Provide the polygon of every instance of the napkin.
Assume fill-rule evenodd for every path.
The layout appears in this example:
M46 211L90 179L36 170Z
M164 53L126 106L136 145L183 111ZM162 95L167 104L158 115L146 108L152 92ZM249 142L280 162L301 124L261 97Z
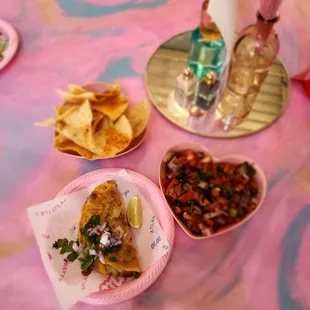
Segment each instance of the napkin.
M140 281L138 280L120 278L116 279L94 272L87 276L81 275L80 263L78 260L71 262L64 261L65 256L58 254L59 250L53 249L52 246L55 240L65 238L69 240L76 240L78 235L78 228L82 207L89 195L97 185L112 179L116 181L120 193L123 201L123 205L126 206L131 198L137 194L140 198L143 208L143 221L142 226L138 229L132 229L133 235L140 261L142 272L148 268L169 251L169 245L164 233L147 202L141 194L129 175L124 169L112 176L103 177L101 182L92 185L87 188L31 207L27 209L29 219L38 245L40 250L42 260L62 309L68 309L78 301L83 299L92 293L117 287L128 281Z

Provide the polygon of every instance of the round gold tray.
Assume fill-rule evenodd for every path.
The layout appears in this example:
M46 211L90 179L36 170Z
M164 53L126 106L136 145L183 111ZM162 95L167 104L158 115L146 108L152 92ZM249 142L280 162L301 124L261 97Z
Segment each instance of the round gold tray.
M187 60L191 43L191 35L192 31L187 31L173 37L162 44L158 48L151 57L148 63L145 77L146 89L151 100L157 109L170 121L176 125L186 130L200 135L217 138L231 138L245 136L259 131L273 124L284 112L289 102L290 84L290 80L286 69L281 61L278 57L271 67L256 99L252 111L242 123L231 131L227 132L211 129L207 133L196 132L187 127L188 121L188 114L177 105L172 103L172 98L174 91L177 75L181 73L187 66Z

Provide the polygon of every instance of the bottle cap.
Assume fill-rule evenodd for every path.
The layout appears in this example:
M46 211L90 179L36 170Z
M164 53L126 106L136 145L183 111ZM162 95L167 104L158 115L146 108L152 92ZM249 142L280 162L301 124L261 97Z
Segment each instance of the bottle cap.
M182 76L184 80L189 80L193 79L194 75L193 69L189 67L187 68L186 68L183 72Z
M199 117L203 115L204 113L204 112L201 108L194 104L192 104L188 106L188 109L190 117Z
M207 72L204 78L204 82L208 85L214 85L217 81L217 76L216 72L211 70Z

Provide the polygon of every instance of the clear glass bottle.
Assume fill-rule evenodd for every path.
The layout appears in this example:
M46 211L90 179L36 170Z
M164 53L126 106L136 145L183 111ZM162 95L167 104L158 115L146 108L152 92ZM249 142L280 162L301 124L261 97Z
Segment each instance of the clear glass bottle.
M188 128L197 133L205 134L211 130L213 125L214 116L216 103L218 96L218 90L220 83L215 72L213 71L209 71L197 86L196 94L194 103L187 106L189 114L188 121Z
M201 80L197 87L197 90L195 100L195 104L199 107L207 111L216 101L217 96L220 83L215 72L213 71L209 71L205 76L203 80Z
M196 88L198 81L197 77L194 74L192 69L190 68L186 68L183 73L177 76L176 80L175 97L174 95L175 100L178 104L180 107L185 108L194 101Z
M269 68L272 65L278 54L280 46L278 37L276 33L273 29L274 24L280 19L278 14L274 17L270 19L265 19L259 11L257 14L257 23L246 28L240 33L236 42L234 48L230 65L228 80L217 108L217 116L221 121L223 130L229 130L241 123L251 110L262 84L267 76Z
M223 69L224 62L226 54L225 42L224 41L220 31L213 20L212 20L207 11L209 3L209 0L204 0L201 11L201 18L200 25L193 31L192 36L192 42L190 51L188 59L188 64L193 70L196 76L200 79L204 78L205 74L211 70L216 72L217 76L221 76Z

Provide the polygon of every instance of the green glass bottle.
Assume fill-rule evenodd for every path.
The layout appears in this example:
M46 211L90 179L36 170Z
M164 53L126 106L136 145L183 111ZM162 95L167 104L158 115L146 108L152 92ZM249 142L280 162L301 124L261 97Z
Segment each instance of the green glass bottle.
M201 14L201 18L200 25L193 31L192 36L192 42L189 56L188 60L188 64L193 70L196 76L200 79L204 78L207 72L212 71L216 72L217 76L221 77L223 71L223 67L226 53L225 43L221 34L221 33L215 23L210 17L207 12L209 0L205 0L202 5Z

